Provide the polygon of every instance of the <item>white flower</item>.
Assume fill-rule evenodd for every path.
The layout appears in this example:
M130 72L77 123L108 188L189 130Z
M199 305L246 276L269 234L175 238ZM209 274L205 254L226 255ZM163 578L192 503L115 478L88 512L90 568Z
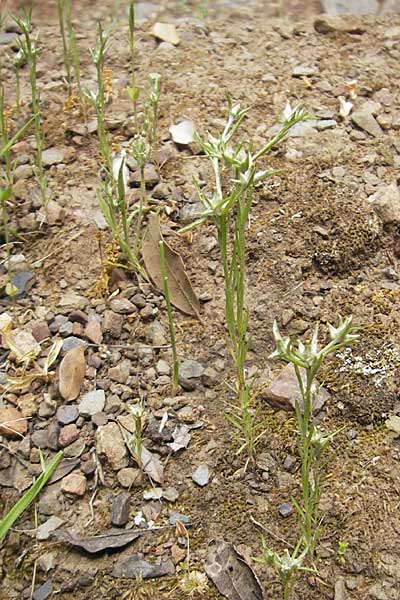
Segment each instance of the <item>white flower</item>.
M122 150L121 154L113 158L112 165L112 169L114 180L118 182L119 175L122 166L122 176L125 192L128 190L129 172L127 165L126 167L125 158L126 154L125 150Z

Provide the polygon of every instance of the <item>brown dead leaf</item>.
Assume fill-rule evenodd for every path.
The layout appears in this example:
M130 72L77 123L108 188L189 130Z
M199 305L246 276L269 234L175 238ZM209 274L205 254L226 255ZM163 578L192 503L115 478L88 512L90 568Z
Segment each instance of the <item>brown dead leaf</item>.
M209 545L207 559L205 565L205 570L208 576L213 582L221 594L230 600L264 600L264 595L263 590L259 581L255 574L243 557L235 548L232 544L227 543L222 540L213 540Z
M112 528L102 532L102 534L83 538L75 536L75 534L68 530L59 530L57 536L60 541L66 542L76 547L83 549L89 553L94 554L108 550L115 550L123 547L140 537L141 533L137 531L128 531Z
M165 259L169 290L171 302L174 306L183 312L199 319L200 304L185 270L181 256L170 247L164 240ZM147 272L154 283L159 290L163 292L163 285L159 249L159 242L163 239L160 228L159 220L157 215L150 215L149 220L149 224L142 245L142 255Z
M59 372L59 390L62 397L67 401L72 401L78 397L84 379L86 362L85 361L84 350L82 346L78 346L68 351L61 362Z

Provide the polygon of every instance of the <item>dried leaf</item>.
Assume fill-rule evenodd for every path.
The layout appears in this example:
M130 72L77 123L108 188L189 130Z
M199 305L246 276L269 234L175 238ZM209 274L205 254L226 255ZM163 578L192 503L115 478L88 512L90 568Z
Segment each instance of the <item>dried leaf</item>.
M143 447L141 454L141 458L143 469L148 476L153 480L158 483L162 484L164 477L164 468L158 456L150 451Z
M59 374L59 390L62 397L67 401L72 401L78 397L84 379L86 362L85 361L84 350L82 346L77 346L67 352L60 365Z
M187 274L186 274L181 256L176 252L164 241L164 245L165 259L169 290L171 302L176 308L189 315L199 318L199 312L200 306L198 298L195 294ZM160 228L158 216L152 214L149 218L149 223L142 246L142 254L147 272L159 290L163 292L163 285L160 260L159 247L159 242L163 239Z
M57 339L52 345L50 349L46 358L43 370L45 375L47 375L52 364L54 363L58 356L61 350L63 344L63 340L61 339Z
M259 581L255 574L243 557L232 545L227 543L222 540L214 540L209 544L207 559L205 565L205 571L220 592L229 600L264 600L263 590Z
M111 528L99 535L81 538L76 537L74 534L67 530L60 530L57 534L57 538L74 546L83 549L92 554L102 552L106 550L117 549L122 547L130 543L139 537L141 533L137 531L129 531Z
M80 458L63 458L58 465L48 482L49 485L54 483L62 479L76 468L80 463Z
M175 441L167 444L174 452L176 452L187 447L190 441L191 437L190 432L189 434L189 429L186 425L182 424L183 425L177 425L174 430L172 434L173 440Z

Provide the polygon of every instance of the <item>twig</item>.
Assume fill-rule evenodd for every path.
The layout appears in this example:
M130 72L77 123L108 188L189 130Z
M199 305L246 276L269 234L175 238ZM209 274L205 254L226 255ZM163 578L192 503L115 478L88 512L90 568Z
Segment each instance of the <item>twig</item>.
M292 549L295 547L291 544L285 539L277 535L273 532L260 523L250 514L250 520L257 526L267 533L272 537L278 541L283 542L284 544Z

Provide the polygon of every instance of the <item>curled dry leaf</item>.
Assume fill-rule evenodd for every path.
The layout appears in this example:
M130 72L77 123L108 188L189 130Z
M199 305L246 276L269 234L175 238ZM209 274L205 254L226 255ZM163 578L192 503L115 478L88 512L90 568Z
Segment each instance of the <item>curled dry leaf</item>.
M64 400L71 401L78 397L84 379L86 362L85 362L84 350L82 346L78 346L68 351L61 362L59 372L59 391Z
M163 483L164 475L164 468L157 454L151 452L144 447L143 446L141 454L142 467L145 473L154 481L161 484Z
M112 528L104 531L102 534L83 538L77 537L71 532L67 530L59 530L57 537L60 540L68 543L76 547L83 549L87 552L94 554L108 550L120 548L130 543L136 539L141 535L139 531L126 531Z
M166 268L168 280L169 291L171 303L177 308L187 314L199 318L200 305L184 267L181 256L170 247L164 240L164 247ZM142 246L142 254L147 272L154 283L159 290L163 292L163 284L159 248L159 242L163 239L160 228L159 220L156 215L149 216L149 223Z
M209 545L207 559L205 565L205 570L208 576L213 582L221 594L230 600L264 600L264 595L262 587L257 577L244 558L235 548L232 544L227 543L222 540L213 540Z

